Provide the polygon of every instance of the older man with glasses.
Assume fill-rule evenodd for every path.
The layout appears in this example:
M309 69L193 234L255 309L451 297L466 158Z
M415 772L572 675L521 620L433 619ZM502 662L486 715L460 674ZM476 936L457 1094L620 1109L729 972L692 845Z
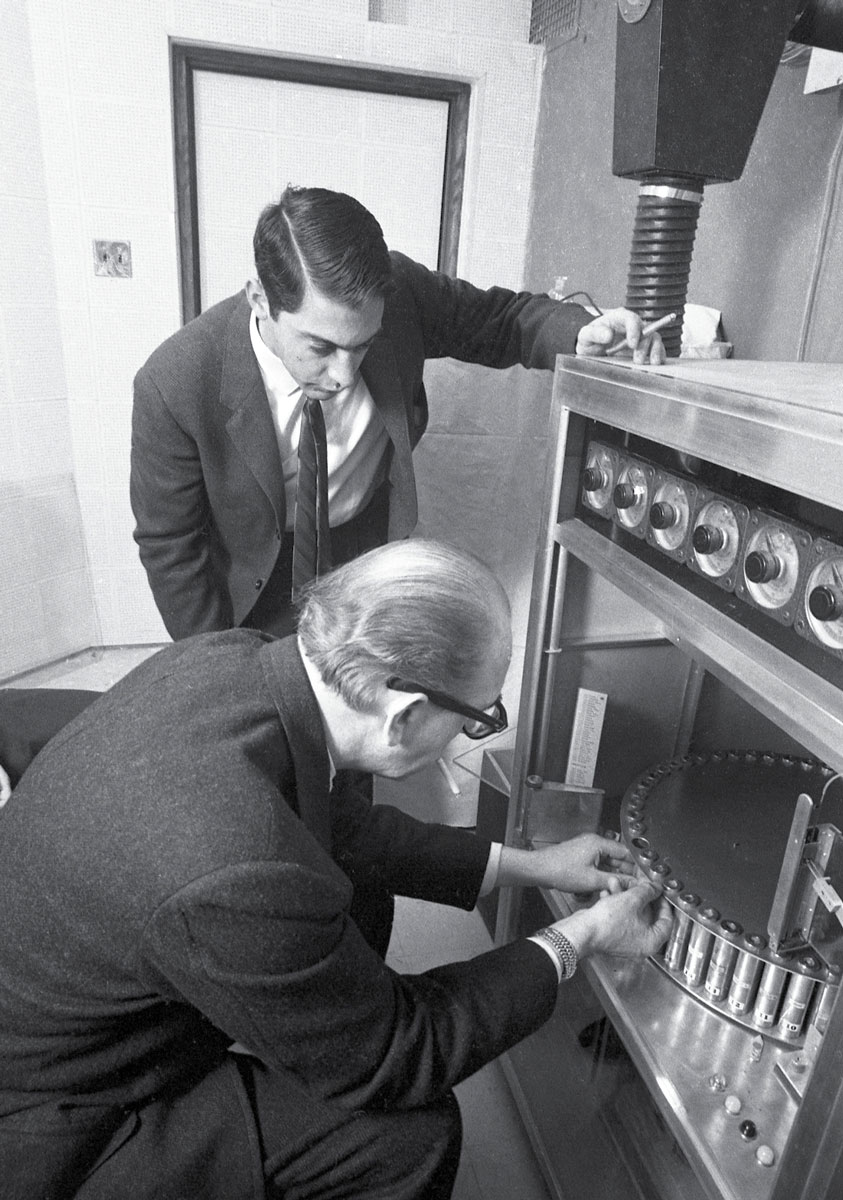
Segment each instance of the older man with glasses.
M0 1169L4 1200L46 1196L137 1200L377 1197L390 1200L450 1197L461 1147L454 1085L548 1020L560 986L590 954L649 955L666 939L671 919L655 887L635 879L624 847L593 834L535 852L491 845L468 831L422 823L392 808L330 792L332 774L348 767L396 779L435 761L466 721L475 736L506 721L499 699L510 656L509 606L499 584L480 562L437 543L408 540L377 549L313 583L303 599L298 635L279 640L243 628L198 636L163 649L72 720L37 756L0 814L0 873L4 886L4 919L0 927ZM520 882L600 894L594 904L530 936L471 959L413 975L398 974L371 948L351 916L355 881L374 877L399 894L471 908L484 888Z

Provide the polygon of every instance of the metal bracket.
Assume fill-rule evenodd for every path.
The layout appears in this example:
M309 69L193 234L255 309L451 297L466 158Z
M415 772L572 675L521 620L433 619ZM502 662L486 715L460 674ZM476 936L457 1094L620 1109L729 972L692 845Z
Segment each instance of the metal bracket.
M775 952L790 952L809 945L818 899L843 927L843 900L825 873L835 847L843 839L843 835L834 825L810 825L815 805L809 795L803 793L798 796L786 849L772 905L767 929L771 949Z
M813 878L813 887L822 902L830 914L835 915L839 923L843 926L843 914L841 910L843 906L843 899L813 861L807 861L806 865Z

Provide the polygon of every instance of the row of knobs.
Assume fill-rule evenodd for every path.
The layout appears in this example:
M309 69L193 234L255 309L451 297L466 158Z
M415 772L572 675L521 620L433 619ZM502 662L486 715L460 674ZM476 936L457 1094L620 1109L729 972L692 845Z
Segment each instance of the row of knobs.
M815 619L825 622L839 619L843 614L843 591L823 583L811 590L807 599L808 608ZM783 570L783 562L774 554L767 551L754 550L748 553L744 561L744 571L747 579L754 584L767 584L778 578ZM721 528L708 524L699 524L693 531L691 541L696 554L705 556L719 553L726 545L726 535ZM652 528L661 531L674 527L683 518L675 506L665 501L659 501L650 506L649 517ZM631 508L642 499L642 492L629 481L617 483L612 492L612 499L616 508L622 510ZM599 466L591 465L584 470L583 485L586 492L596 492L607 486L607 479Z

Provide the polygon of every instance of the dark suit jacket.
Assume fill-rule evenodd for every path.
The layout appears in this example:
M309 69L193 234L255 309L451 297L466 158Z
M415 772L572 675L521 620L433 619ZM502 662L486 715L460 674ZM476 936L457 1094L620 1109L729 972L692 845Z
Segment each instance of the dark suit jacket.
M271 414L248 332L250 308L242 292L201 314L157 349L136 376L132 440L131 497L136 520L135 535L156 603L168 630L174 638L240 624L247 617L272 573L287 520L282 474ZM422 369L427 358L449 357L493 367L523 366L553 369L557 353L573 352L578 330L592 318L579 306L497 288L486 291L424 268L401 255L393 254L393 280L386 300L382 333L364 358L362 374L389 433L390 539L405 537L415 526L417 514L412 452L428 421Z
M484 874L489 844L466 831L420 823L393 809L344 798L341 812L330 812L328 760L319 712L293 639L270 640L253 631L236 630L184 640L149 659L58 733L37 756L0 816L0 1063L0 1169L4 1199L82 1196L98 1200L263 1197L256 1129L226 1048L235 1040L317 1097L347 1108L406 1108L428 1104L548 1018L556 996L555 970L546 954L528 940L416 976L396 976L370 948L348 916L352 886L338 859L377 876L393 892L471 907Z

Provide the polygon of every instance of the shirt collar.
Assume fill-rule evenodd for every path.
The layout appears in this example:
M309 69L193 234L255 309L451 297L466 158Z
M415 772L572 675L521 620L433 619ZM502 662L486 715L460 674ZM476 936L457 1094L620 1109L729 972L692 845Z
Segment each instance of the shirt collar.
M300 387L285 366L283 362L264 342L261 338L256 314L253 309L250 316L250 336L252 345L265 385L270 386L278 395L291 396L300 391Z
M319 674L316 667L307 656L304 651L300 638L297 637L297 644L303 667L312 687L319 678ZM332 757L330 749L327 743L327 732L326 734L326 749L329 766L330 784L332 787L337 770Z

